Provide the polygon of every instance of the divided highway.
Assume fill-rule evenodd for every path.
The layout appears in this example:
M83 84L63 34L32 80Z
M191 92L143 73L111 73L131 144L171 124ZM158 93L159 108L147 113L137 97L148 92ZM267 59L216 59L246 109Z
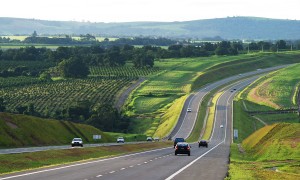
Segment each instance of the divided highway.
M153 150L110 158L85 162L71 164L66 166L62 165L57 167L40 169L0 176L0 180L9 179L36 180L34 179L52 180L56 179L73 180L109 179L114 180L128 179L132 180L139 179L147 180L160 179L222 179L226 176L227 170L229 151L229 147L231 142L232 118L232 100L236 91L230 92L234 88L238 90L243 88L255 80L258 76L249 78L233 84L224 92L217 102L214 128L208 148L198 148L197 143L192 144L191 152L191 156L181 155L175 156L173 147ZM200 102L204 95L214 88L231 81L243 78L247 76L274 70L281 67L265 70L261 70L236 76L211 84L200 90L189 98L190 102L186 103L181 114L181 121L174 129L169 137L188 137L195 122L197 110L199 106ZM193 112L185 114L187 107L191 107ZM225 128L220 128L221 124Z

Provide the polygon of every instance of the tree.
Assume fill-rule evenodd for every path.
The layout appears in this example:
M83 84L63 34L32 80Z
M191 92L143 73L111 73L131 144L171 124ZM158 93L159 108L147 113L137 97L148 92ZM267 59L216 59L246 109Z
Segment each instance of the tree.
M89 70L88 66L84 63L78 58L73 57L64 60L58 64L58 70L61 76L69 78L82 78L87 77L88 73L89 75Z
M36 33L35 29L31 37L37 37L37 31Z

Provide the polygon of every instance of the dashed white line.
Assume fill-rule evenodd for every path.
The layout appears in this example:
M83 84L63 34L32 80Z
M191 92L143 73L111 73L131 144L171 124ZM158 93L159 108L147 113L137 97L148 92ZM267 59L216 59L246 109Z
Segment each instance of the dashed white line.
M108 172L111 174L117 172L115 171L110 171L112 172Z
M98 175L95 177L102 177L102 175Z
M147 164L149 162L144 162L144 164Z
M130 166L129 167L133 168L131 167L135 167L132 165Z
M119 170L125 170L127 168L122 168Z

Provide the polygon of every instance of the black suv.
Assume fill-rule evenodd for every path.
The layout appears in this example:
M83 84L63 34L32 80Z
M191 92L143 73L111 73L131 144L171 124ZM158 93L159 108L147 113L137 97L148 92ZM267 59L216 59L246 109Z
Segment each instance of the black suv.
M184 138L175 138L174 143L174 149L176 145L178 142L185 142Z
M208 142L206 140L202 140L198 142L199 144L199 149L200 147L201 146L205 146L207 149L208 145Z
M180 154L188 154L186 155L190 156L190 148L191 148L189 144L185 142L178 142L175 148L175 155Z

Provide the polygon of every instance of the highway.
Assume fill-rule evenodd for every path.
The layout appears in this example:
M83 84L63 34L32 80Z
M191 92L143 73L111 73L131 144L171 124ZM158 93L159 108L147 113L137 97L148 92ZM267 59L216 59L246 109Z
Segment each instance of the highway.
M228 163L229 149L231 141L232 119L232 100L236 91L231 92L233 88L238 90L243 88L255 80L258 76L245 79L230 86L221 96L217 102L215 120L213 131L208 148L198 148L197 143L191 145L191 156L181 155L175 156L173 147L153 150L105 159L83 162L36 170L33 170L0 176L0 180L9 179L36 180L40 179L47 180L61 179L68 180L78 180L107 179L115 180L122 179L138 180L141 179L145 180L162 179L224 179L228 170ZM250 75L245 74L236 76L208 85L189 98L190 102L185 104L193 109L191 113L186 113L186 105L182 111L185 118L180 125L177 132L173 131L170 135L171 137L188 137L194 124L193 117L197 112L196 110L200 103L202 95L210 91L211 89L231 81L243 78ZM269 71L271 69L252 72L252 75ZM222 124L224 128L219 127ZM187 118L191 118L190 122Z

